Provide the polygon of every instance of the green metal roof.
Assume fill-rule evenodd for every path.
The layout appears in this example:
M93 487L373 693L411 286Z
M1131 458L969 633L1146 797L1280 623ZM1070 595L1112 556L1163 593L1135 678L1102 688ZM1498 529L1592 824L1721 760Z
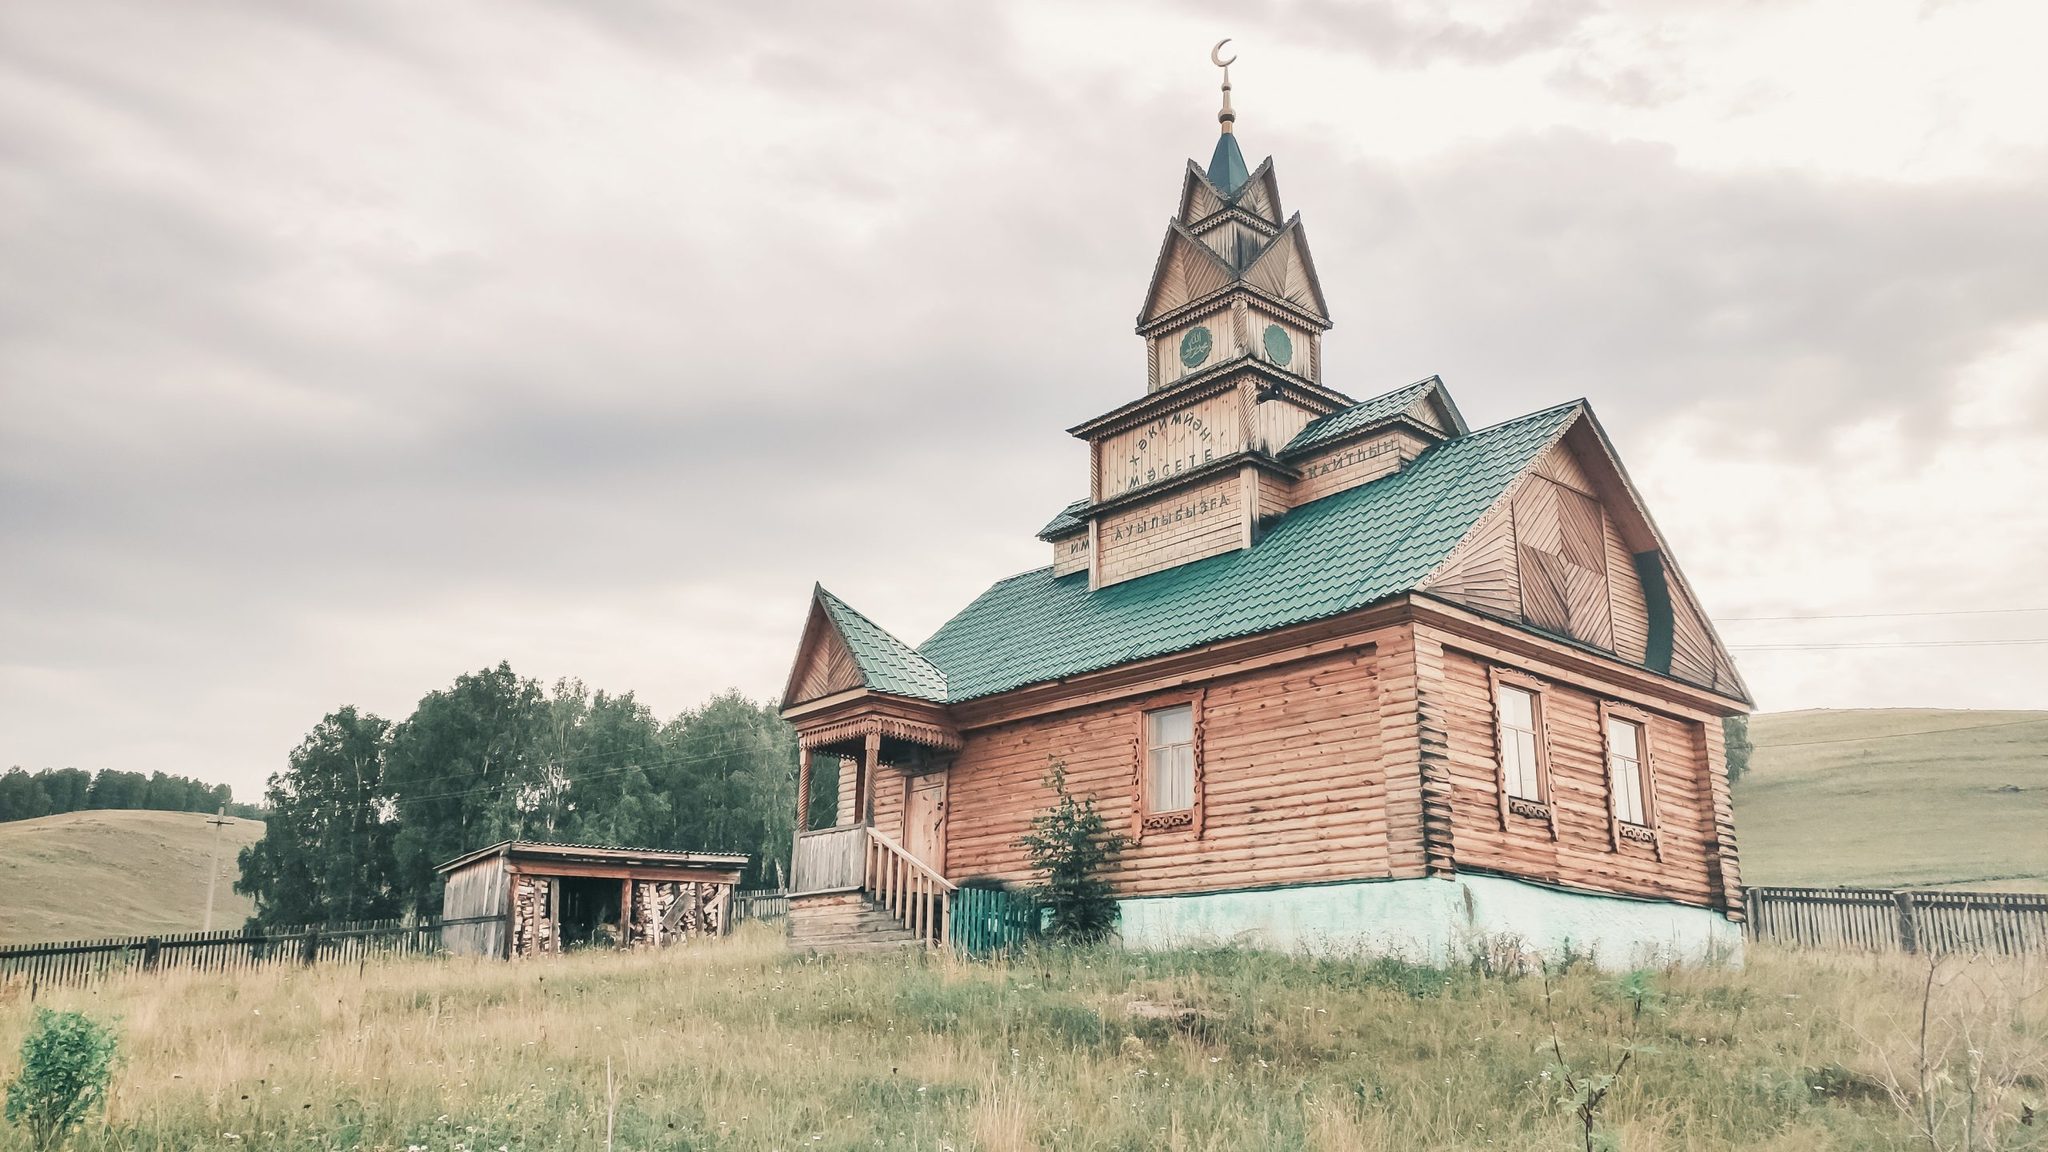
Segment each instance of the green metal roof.
M1221 133L1205 176L1227 199L1233 197L1249 180L1250 174L1233 132Z
M1402 471L1291 510L1256 547L1216 556L1092 591L1085 572L1055 579L1048 567L1000 581L937 631L917 652L942 672L947 699L956 702L1356 610L1412 589L1432 572L1536 457L1559 437L1582 409L1575 401L1432 446Z
M945 702L949 696L946 676L927 659L821 586L816 586L815 596L845 641L868 688L874 691L936 702Z
M1371 398L1310 423L1281 450L1281 456L1306 450L1398 416L1433 390L1442 388L1441 381L1434 376L1404 388Z
M1078 515L1092 503L1088 498L1082 498L1071 503L1064 508L1037 534L1038 538L1051 541L1085 528L1087 522Z

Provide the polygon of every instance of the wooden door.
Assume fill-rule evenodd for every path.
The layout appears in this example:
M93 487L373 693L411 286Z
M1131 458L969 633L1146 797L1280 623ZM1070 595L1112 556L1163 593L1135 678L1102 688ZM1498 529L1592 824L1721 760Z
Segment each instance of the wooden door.
M943 877L945 865L946 776L943 771L911 778L908 785L904 816L904 848Z

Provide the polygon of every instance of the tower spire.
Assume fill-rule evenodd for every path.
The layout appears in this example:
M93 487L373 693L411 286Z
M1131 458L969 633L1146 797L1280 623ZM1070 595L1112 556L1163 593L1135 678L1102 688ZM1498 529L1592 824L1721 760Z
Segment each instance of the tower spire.
M1231 87L1228 68L1238 58L1234 53L1228 60L1221 57L1221 50L1231 39L1225 38L1212 47L1211 62L1223 71L1221 107L1218 114L1220 136L1206 174L1210 182L1226 196L1233 196L1249 179L1249 172L1234 136L1235 114L1231 104Z
M1211 61L1222 70L1221 97L1221 106L1218 116L1222 134L1232 134L1235 116L1231 103L1231 87L1228 68L1237 58L1235 53L1227 60L1221 58L1221 48L1231 41L1229 37L1221 40L1212 48Z

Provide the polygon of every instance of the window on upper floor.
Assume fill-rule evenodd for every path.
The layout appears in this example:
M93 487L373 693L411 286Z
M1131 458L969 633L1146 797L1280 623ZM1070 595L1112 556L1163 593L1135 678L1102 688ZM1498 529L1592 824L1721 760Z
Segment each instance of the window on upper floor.
M1648 826L1650 822L1646 731L1643 724L1637 720L1609 715L1606 720L1605 734L1609 782L1614 818L1626 824Z
M1185 704L1146 712L1145 718L1146 748L1144 809L1147 814L1172 813L1192 810L1195 800L1195 762L1193 708Z
M1501 786L1509 798L1540 804L1546 802L1542 766L1541 695L1533 689L1500 682L1496 694Z

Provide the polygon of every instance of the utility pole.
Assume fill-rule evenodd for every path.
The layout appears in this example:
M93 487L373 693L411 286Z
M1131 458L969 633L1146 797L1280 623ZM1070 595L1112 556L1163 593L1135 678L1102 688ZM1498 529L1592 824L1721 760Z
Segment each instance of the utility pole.
M206 822L215 828L211 865L209 873L203 931L210 931L212 927L214 900L220 866L220 852L221 830L232 822L224 816L225 809L223 804L215 816Z

